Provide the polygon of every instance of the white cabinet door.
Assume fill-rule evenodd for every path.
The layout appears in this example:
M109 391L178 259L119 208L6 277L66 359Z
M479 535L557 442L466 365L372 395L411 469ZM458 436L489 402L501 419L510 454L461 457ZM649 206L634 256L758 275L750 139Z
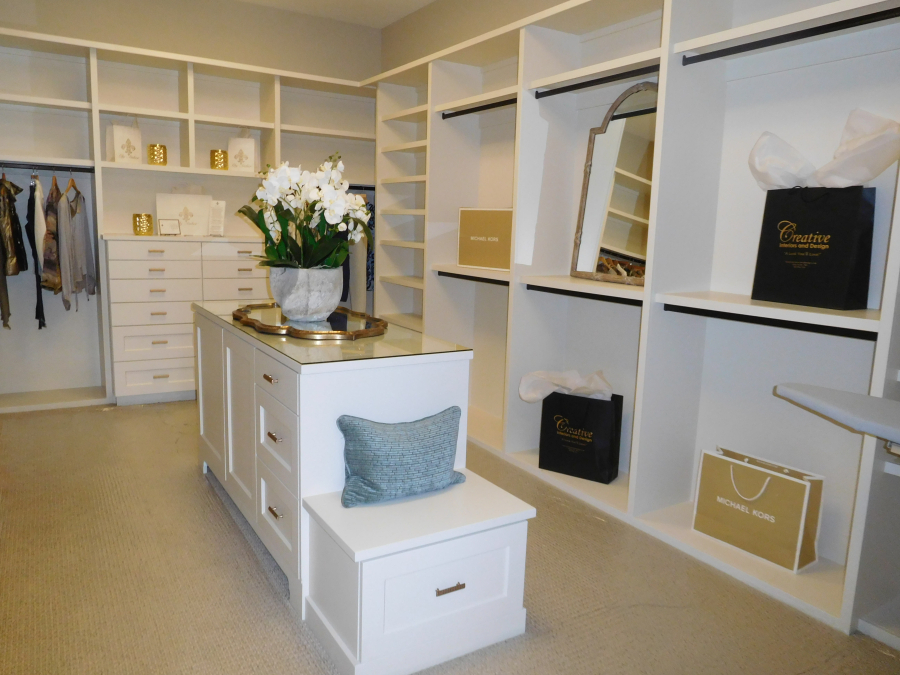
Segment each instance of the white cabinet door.
M205 451L201 451L201 455L218 480L224 484L226 480L225 467L225 403L223 337L223 329L196 314L195 323L199 388L198 399L200 411L200 427L201 441L205 446Z
M251 524L256 523L256 450L254 380L254 349L252 345L226 332L224 338L226 379L227 421L227 472L226 489L238 507Z

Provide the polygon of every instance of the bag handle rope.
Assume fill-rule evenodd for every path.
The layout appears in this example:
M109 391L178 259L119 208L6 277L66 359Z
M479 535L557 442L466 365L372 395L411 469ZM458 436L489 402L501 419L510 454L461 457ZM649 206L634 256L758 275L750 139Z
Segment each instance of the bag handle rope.
M756 496L751 498L743 495L736 486L733 468L733 464L730 468L731 479L732 485L736 493L743 499L748 502L753 502L759 499L763 495L771 480L771 476L767 477L764 484L759 492Z

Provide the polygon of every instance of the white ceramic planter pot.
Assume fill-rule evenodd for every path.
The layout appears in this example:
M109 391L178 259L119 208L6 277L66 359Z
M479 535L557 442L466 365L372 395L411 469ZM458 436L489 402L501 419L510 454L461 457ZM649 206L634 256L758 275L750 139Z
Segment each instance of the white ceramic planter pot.
M325 320L336 308L340 301L343 285L343 273L341 268L329 269L301 269L281 267L270 267L270 283L272 292L285 317L293 321L313 322Z

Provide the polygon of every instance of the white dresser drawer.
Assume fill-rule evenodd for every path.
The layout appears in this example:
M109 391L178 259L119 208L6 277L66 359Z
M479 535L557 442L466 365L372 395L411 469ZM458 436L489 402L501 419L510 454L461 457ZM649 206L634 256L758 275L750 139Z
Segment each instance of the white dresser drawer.
M257 508L256 531L268 550L290 580L299 577L299 502L262 462L257 460Z
M368 561L362 563L361 600L361 633L360 650L365 661L391 659L397 654L417 649L456 633L463 626L471 627L483 623L502 623L520 615L524 619L522 607L527 529L525 521L510 525Z
M110 299L111 303L126 302L141 302L182 301L194 302L200 300L203 296L203 288L201 279L175 279L145 280L115 280L110 283Z
M251 242L203 242L202 255L204 261L211 260L251 260L254 264L258 261L253 260L252 256L263 256L264 248L263 240Z
M179 324L189 323L193 321L193 313L191 309L191 302L141 302L137 303L111 303L111 320L112 326L127 326L150 325Z
M142 240L126 241L116 240L107 242L107 254L109 260L192 260L199 259L201 255L201 242Z
M246 279L203 279L203 300L244 300L248 301L259 300L266 300L270 298L267 278L250 278Z
M268 274L267 267L259 267L256 260L205 260L203 263L203 274L204 278L213 279L220 279L266 278Z
M113 328L113 358L114 362L182 358L192 358L194 354L193 324L175 324L160 326L122 326Z
M152 394L162 394L195 389L194 360L190 358L147 361L121 362L114 365L115 396L119 397Z
M157 262L151 261L133 261L111 260L109 264L109 276L110 280L129 279L197 279L201 278L202 269L200 260L166 260Z
M255 356L255 380L259 389L273 396L295 414L299 412L298 407L298 387L299 379L297 373L259 350L257 350Z
M265 464L279 480L295 497L299 495L299 417L268 393L262 390L259 385L255 385L256 408L257 412L256 425L257 430L256 457Z

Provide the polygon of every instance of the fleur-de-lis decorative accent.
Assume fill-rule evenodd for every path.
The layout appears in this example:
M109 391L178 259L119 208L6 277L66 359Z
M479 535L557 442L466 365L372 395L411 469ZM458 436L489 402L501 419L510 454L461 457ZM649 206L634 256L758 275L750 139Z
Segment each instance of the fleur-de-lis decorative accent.
M179 214L179 219L185 224L193 224L192 219L194 215L188 208L189 207L185 207Z
M135 146L132 143L130 139L126 139L125 143L120 146L123 151L125 156L130 157L134 157Z
M239 166L244 166L249 158L244 152L241 148L234 157L234 158Z

